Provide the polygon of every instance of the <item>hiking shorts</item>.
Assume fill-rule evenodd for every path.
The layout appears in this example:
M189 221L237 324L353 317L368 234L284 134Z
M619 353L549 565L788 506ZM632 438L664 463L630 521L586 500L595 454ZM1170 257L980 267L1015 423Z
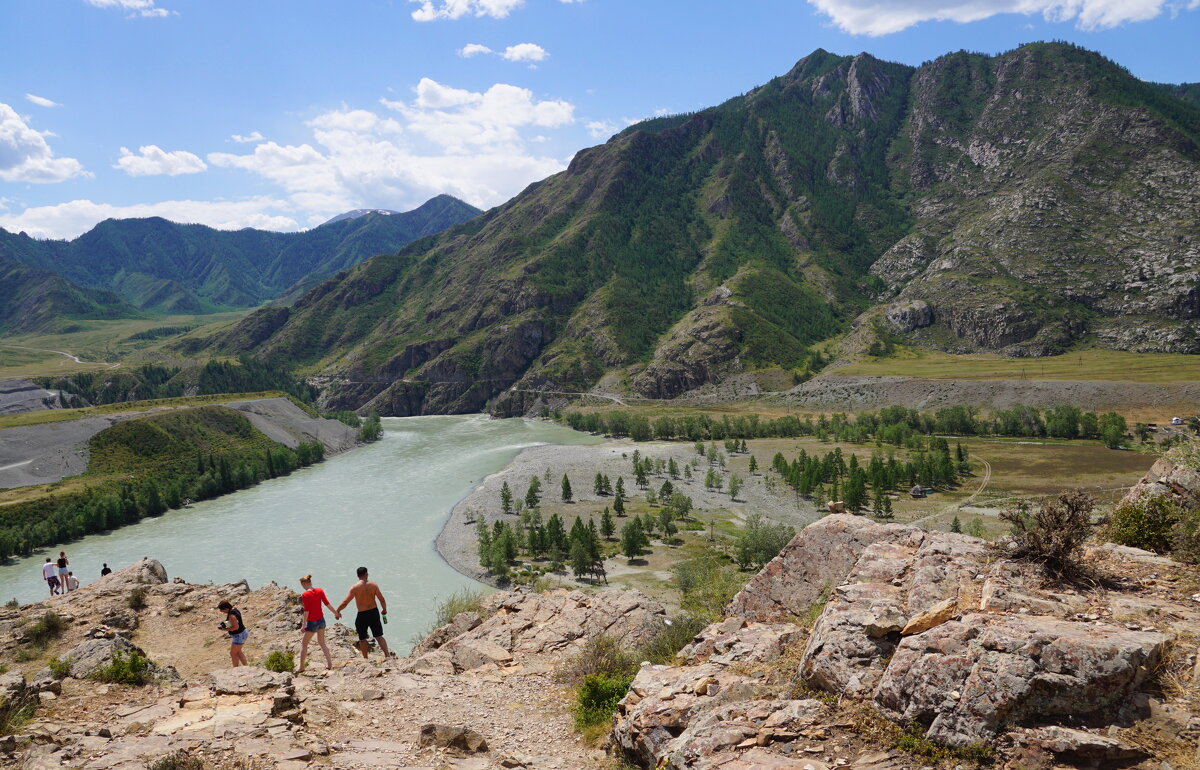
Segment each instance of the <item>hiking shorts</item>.
M355 621L355 627L360 641L366 641L368 629L372 636L376 638L384 636L380 614L378 608L375 608L370 610L358 612Z

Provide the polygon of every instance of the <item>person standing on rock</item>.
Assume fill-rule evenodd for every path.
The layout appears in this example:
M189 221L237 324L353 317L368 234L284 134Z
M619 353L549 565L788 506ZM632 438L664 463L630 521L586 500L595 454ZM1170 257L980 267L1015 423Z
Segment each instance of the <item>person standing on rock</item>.
M314 633L317 637L317 642L325 657L327 669L333 669L333 664L330 650L325 640L326 623L323 612L323 606L329 607L337 620L341 618L340 610L334 608L321 588L314 588L312 584L312 574L300 577L300 583L304 591L300 597L304 612L304 619L301 624L302 636L299 666L296 673L301 673L305 670L309 643Z
M50 557L47 557L42 568L42 574L49 587L50 595L54 596L58 594L60 584L57 575L56 568Z
M107 563L104 563L100 572L101 577L104 577L112 572L111 568L108 567Z
M61 551L57 560L57 576L61 589L64 594L66 590L69 561L66 556L65 551Z
M387 610L386 601L377 584L369 580L367 567L358 567L356 573L360 581L352 585L346 597L335 610L339 612L353 600L356 605L357 612L355 626L359 639L357 646L364 658L368 658L369 644L367 640L368 629L379 645L386 658L392 656L384 638L383 625L386 621ZM377 599L382 609L382 615L377 604Z
M228 633L231 641L230 656L233 667L249 665L243 650L243 646L249 635L243 621L241 612L228 601L221 601L217 609L226 613L226 619L217 626Z

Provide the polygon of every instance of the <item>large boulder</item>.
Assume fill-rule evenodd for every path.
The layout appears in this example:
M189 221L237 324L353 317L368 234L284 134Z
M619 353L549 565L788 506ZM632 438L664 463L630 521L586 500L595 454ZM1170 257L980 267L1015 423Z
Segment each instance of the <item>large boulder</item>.
M140 586L147 587L159 585L169 582L166 570L159 561L149 558L145 558L140 561L102 577L87 586L92 590L107 593L119 593L131 590Z
M70 676L80 679L90 677L98 670L111 664L118 653L125 656L135 653L144 656L144 652L138 647L122 637L117 636L112 638L95 638L86 640L68 652L62 659L70 663Z
M901 540L920 530L914 527L878 524L864 517L842 514L830 514L804 529L736 595L726 609L726 614L760 622L777 622L801 619L836 586L842 583L867 546L882 540Z
M900 539L880 540L866 547L844 583L836 587L825 609L814 626L801 665L802 676L813 687L857 698L870 698L883 673L885 663L899 643L910 623L920 617L922 625L935 626L934 619L946 620L954 614L959 601L970 601L965 589L973 585L975 576L985 569L986 541L963 535L899 529Z
M1068 715L1083 717L1125 700L1150 674L1172 636L1035 616L971 614L902 640L885 671L874 696L874 704L884 715L898 722L928 724L927 737L950 746L964 746L993 739L1007 724L1030 720L1044 722Z
M1187 507L1195 507L1200 505L1200 470L1176 464L1166 458L1160 458L1154 462L1150 469L1127 493L1122 502L1127 503L1136 501L1144 497L1164 497L1177 504Z

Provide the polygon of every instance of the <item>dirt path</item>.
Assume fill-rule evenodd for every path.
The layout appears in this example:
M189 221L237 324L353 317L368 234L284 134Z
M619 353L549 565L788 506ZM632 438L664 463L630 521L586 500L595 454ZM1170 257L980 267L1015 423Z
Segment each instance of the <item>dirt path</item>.
M77 356L69 352L49 349L38 348L8 344L0 345L0 347L53 353L67 357L80 364L96 364L105 366L109 370L117 368L120 364L118 363L83 361Z

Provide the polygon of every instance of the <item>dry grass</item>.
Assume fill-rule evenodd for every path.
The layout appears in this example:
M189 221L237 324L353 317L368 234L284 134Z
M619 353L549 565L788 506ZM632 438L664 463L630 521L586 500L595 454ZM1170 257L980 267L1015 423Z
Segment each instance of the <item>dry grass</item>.
M836 369L838 375L889 376L904 376L929 379L982 380L1012 379L1114 381L1155 383L1172 382L1188 382L1200 380L1200 359L1193 355L1177 354L1137 353L1095 349L1041 358L1008 358L992 354L957 355L918 349L904 349L894 356L885 358L866 358Z

